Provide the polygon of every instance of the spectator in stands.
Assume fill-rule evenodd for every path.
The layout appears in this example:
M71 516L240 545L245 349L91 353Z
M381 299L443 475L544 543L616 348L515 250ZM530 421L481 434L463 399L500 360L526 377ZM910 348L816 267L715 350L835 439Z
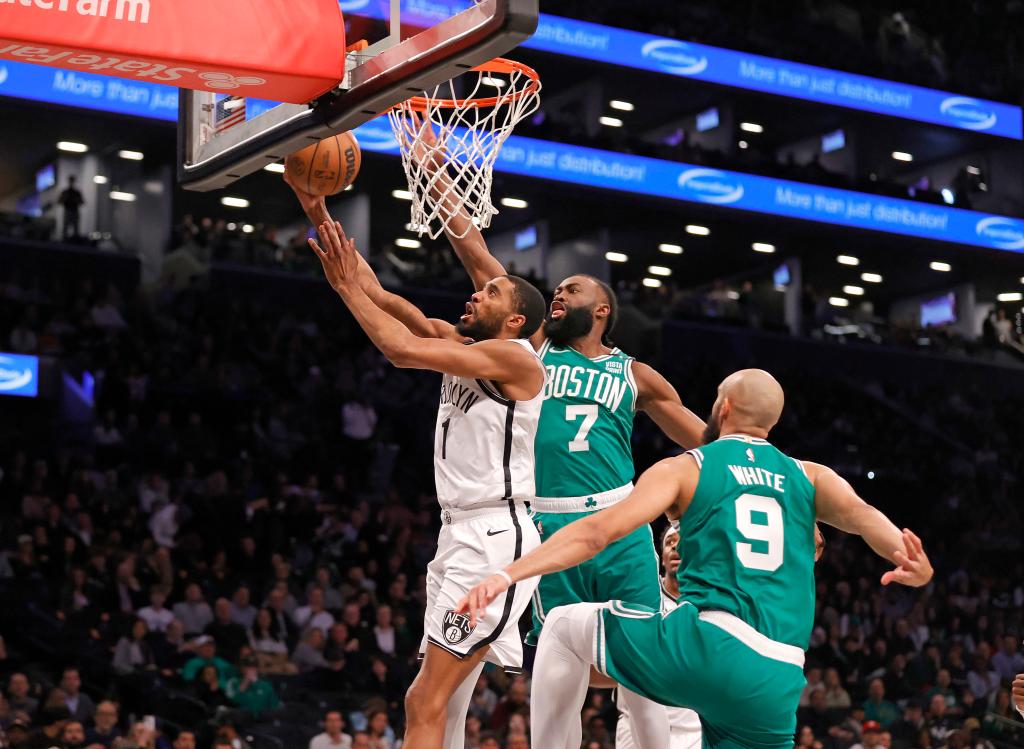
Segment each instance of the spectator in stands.
M186 638L183 624L176 619L172 619L165 632L154 636L151 641L156 664L166 676L180 672L181 669L195 653L196 649L194 643Z
M357 731L353 734L352 749L375 749L371 743L369 734L364 731Z
M8 705L11 712L21 711L30 716L34 714L38 707L38 700L30 696L31 686L27 677L24 673L15 672L8 678L7 697Z
M106 700L97 704L94 720L94 726L86 731L86 745L99 744L107 749L111 749L114 742L123 735L118 727L119 718L117 704L111 701Z
M259 664L256 658L251 655L242 659L240 666L240 675L229 678L225 690L226 696L243 710L252 714L256 714L275 709L281 704L270 681L260 678L259 671Z
M875 678L869 683L868 692L868 698L863 705L865 718L870 721L876 721L883 727L887 727L899 718L900 712L895 704L885 699L885 686L882 678Z
M230 661L236 660L240 650L248 641L248 636L245 628L233 621L231 615L231 603L225 598L218 598L214 605L214 619L204 630L205 634L212 636L216 642L218 650Z
M314 586L319 586L323 593L324 597L324 608L328 610L341 610L344 604L344 600L341 594L334 585L333 575L331 569L328 565L319 565L316 570L314 580L309 587L310 591Z
M1018 651L1018 639L1012 635L1004 635L1000 651L993 656L991 663L993 669L1002 681L1012 681L1016 674L1024 672L1024 654Z
M235 669L230 663L217 655L217 646L213 638L206 634L196 639L194 643L198 654L188 661L182 669L182 678L187 682L194 681L202 668L212 666L216 671L218 680L223 686L229 678L235 674Z
M48 749L58 743L66 725L71 719L70 711L63 707L44 707L35 720L39 727L30 737L26 745L27 749Z
M89 695L81 692L81 677L78 668L70 666L63 669L60 687L64 694L64 701L74 720L85 723L92 720L96 707Z
M150 631L159 632L164 632L174 618L174 614L164 606L167 598L167 590L161 585L153 585L150 590L150 605L140 609L136 614L139 618L145 621Z
M296 609L293 618L295 624L301 632L312 628L318 629L325 635L334 623L334 618L324 607L324 592L318 585L310 590L307 604Z
M314 737L309 744L309 749L352 749L353 739L342 731L345 726L344 719L340 711L329 711L324 717L324 732Z
M249 643L256 655L260 661L261 670L267 673L288 673L288 646L283 635L279 632L274 619L269 609L263 608L258 611L257 615L249 632Z
M528 710L529 701L529 687L525 676L519 674L512 681L504 698L499 701L490 717L489 727L494 730L504 730L513 714L519 711Z
M479 745L479 749L502 749L496 734L492 732L483 732L481 735L481 739Z
M999 675L988 667L988 660L980 652L974 656L972 669L969 673L967 679L969 689L977 699L988 699L998 686L999 682Z
M372 632L363 619L362 610L359 603L353 602L349 602L344 607L342 613L342 621L348 629L349 637L358 641L361 650L366 651L372 650L374 640Z
M256 617L257 609L250 604L250 591L248 587L243 585L238 588L232 598L231 605L231 620L248 631L251 627Z
M173 742L172 749L196 749L195 732L188 730L181 730Z
M81 208L85 203L83 195L76 187L76 177L72 174L68 179L67 187L59 194L58 203L63 207L64 219L62 236L64 240L77 239L80 233L80 214Z
M275 631L281 635L290 648L294 646L299 636L299 631L287 609L287 601L289 596L286 583L279 587L275 585L268 595L266 605L273 619Z
M367 716L367 732L369 740L369 744L372 749L394 749L395 741L395 733L390 725L387 714L384 710L372 710Z
M936 694L930 699L928 712L925 717L925 726L934 746L943 746L955 729L954 722L947 713L946 700L942 695Z
M202 589L198 584L193 582L188 584L185 589L184 600L175 604L172 609L174 617L182 621L187 635L191 636L201 633L213 621L213 615L210 606L203 598Z
M407 643L400 639L392 621L392 610L390 606L383 604L376 609L376 623L373 629L376 650L386 655L393 656L398 652L405 652Z
M151 646L147 640L149 630L145 621L140 618L133 622L129 633L120 638L115 648L112 663L114 670L119 674L125 675L140 670L155 669L156 665Z
M60 739L61 749L79 749L85 746L85 740L86 736L83 724L77 720L71 720L65 723Z
M307 673L321 669L328 669L337 670L342 666L341 662L328 662L324 656L325 639L322 631L315 627L309 629L293 653L291 659L292 663L300 673Z
M828 668L825 673L824 681L825 687L825 704L827 709L844 709L849 708L851 704L851 700L848 692L842 685L839 672L836 668Z
M217 668L212 665L205 665L199 671L193 685L193 691L196 698L209 708L215 708L229 704L229 699L219 679Z

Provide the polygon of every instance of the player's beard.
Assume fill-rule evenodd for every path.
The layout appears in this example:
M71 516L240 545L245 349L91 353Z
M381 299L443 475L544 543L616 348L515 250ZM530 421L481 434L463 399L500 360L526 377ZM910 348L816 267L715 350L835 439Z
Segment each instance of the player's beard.
M546 337L556 346L561 347L573 341L587 336L594 326L593 307L580 307L570 308L566 307L563 316L557 319L552 318L549 312L544 322L543 331Z
M479 341L494 339L500 330L503 323L503 319L496 317L492 319L488 319L475 314L473 321L464 321L460 320L455 326L456 332L460 335Z
M713 408L712 412L706 424L703 434L703 444L707 445L719 439L721 427L719 409Z

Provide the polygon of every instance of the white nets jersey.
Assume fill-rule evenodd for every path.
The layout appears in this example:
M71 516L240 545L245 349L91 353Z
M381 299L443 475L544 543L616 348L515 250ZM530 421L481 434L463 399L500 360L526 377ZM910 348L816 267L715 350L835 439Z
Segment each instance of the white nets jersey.
M494 384L481 380L444 374L435 433L434 458L436 491L442 509L462 510L504 499L531 500L535 494L534 442L543 398L543 385L534 398L527 401L515 401L504 398ZM536 354L528 339L518 339L510 342L524 346L536 359ZM544 373L543 365L537 357L537 366Z

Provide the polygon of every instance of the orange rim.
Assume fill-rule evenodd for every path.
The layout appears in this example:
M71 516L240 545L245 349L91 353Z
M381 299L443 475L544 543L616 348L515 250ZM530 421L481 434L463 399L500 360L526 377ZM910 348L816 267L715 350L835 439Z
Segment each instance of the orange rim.
M466 72L479 72L513 74L517 72L525 75L530 79L528 85L522 89L505 95L472 99L436 99L425 97L411 97L404 105L417 112L425 112L432 108L443 108L450 109L468 106L485 107L494 107L501 103L514 101L539 91L540 82L538 73L531 67L513 60L502 58L496 58L471 69ZM395 108L400 108L404 104L398 104Z

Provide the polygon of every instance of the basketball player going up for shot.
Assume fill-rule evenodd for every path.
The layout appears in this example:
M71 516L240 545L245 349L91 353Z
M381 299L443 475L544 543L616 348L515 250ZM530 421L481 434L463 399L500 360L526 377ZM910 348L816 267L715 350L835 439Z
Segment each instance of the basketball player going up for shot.
M624 602L567 605L549 613L533 670L536 712L530 715L537 747L564 747L568 735L579 731L578 715L586 695L589 669L592 665L635 691L662 704L689 708L700 714L704 746L713 749L792 749L799 698L806 684L803 667L815 613L815 518L845 532L862 536L874 552L896 566L881 576L881 583L922 587L934 574L920 540L909 530L900 531L885 515L862 500L848 483L826 466L792 459L766 441L783 410L783 391L777 380L763 370L742 370L722 381L708 424L708 445L665 460L646 471L627 500L564 528L532 552L480 583L459 606L458 612L489 611L488 604L517 581L571 567L663 513L680 525L679 607L667 615Z
M548 372L536 446L538 497L532 502L533 520L544 540L559 529L622 501L632 491L635 471L630 447L635 412L644 410L670 440L687 449L700 446L704 423L683 405L674 387L651 366L636 361L613 345L609 336L617 318L617 298L609 285L591 275L571 275L558 285L543 326L530 338ZM527 642L536 643L548 612L555 607L572 603L629 600L657 610L661 599L656 550L650 528L641 526L580 566L543 576L533 599L533 627ZM437 137L429 125L414 121L426 146L413 151L413 156L426 168L435 171L434 197L445 205L447 237L478 290L492 277L507 272L491 254L481 233L452 196L455 190L436 151ZM641 749L661 748L668 742L666 709L621 689L620 700L629 705L634 734ZM606 678L595 672L595 685L613 686Z
M497 599L487 625L470 626L468 617L454 613L455 604L490 566L507 564L541 543L524 507L534 494L534 442L546 373L527 339L543 320L543 295L523 279L504 275L492 279L466 304L466 312L454 327L434 320L421 325L447 337L466 336L476 341L470 345L438 337L417 337L407 326L378 307L363 288L361 276L368 269L338 223L325 221L318 229L321 241L309 240L329 281L376 347L396 366L433 370L443 374L434 448L435 482L443 520L436 556L428 567L424 662L405 699L407 728L404 745L418 749L442 749L449 700L472 673L478 675L485 659L511 670L522 669L522 649L517 622L528 605L537 580L525 581Z

